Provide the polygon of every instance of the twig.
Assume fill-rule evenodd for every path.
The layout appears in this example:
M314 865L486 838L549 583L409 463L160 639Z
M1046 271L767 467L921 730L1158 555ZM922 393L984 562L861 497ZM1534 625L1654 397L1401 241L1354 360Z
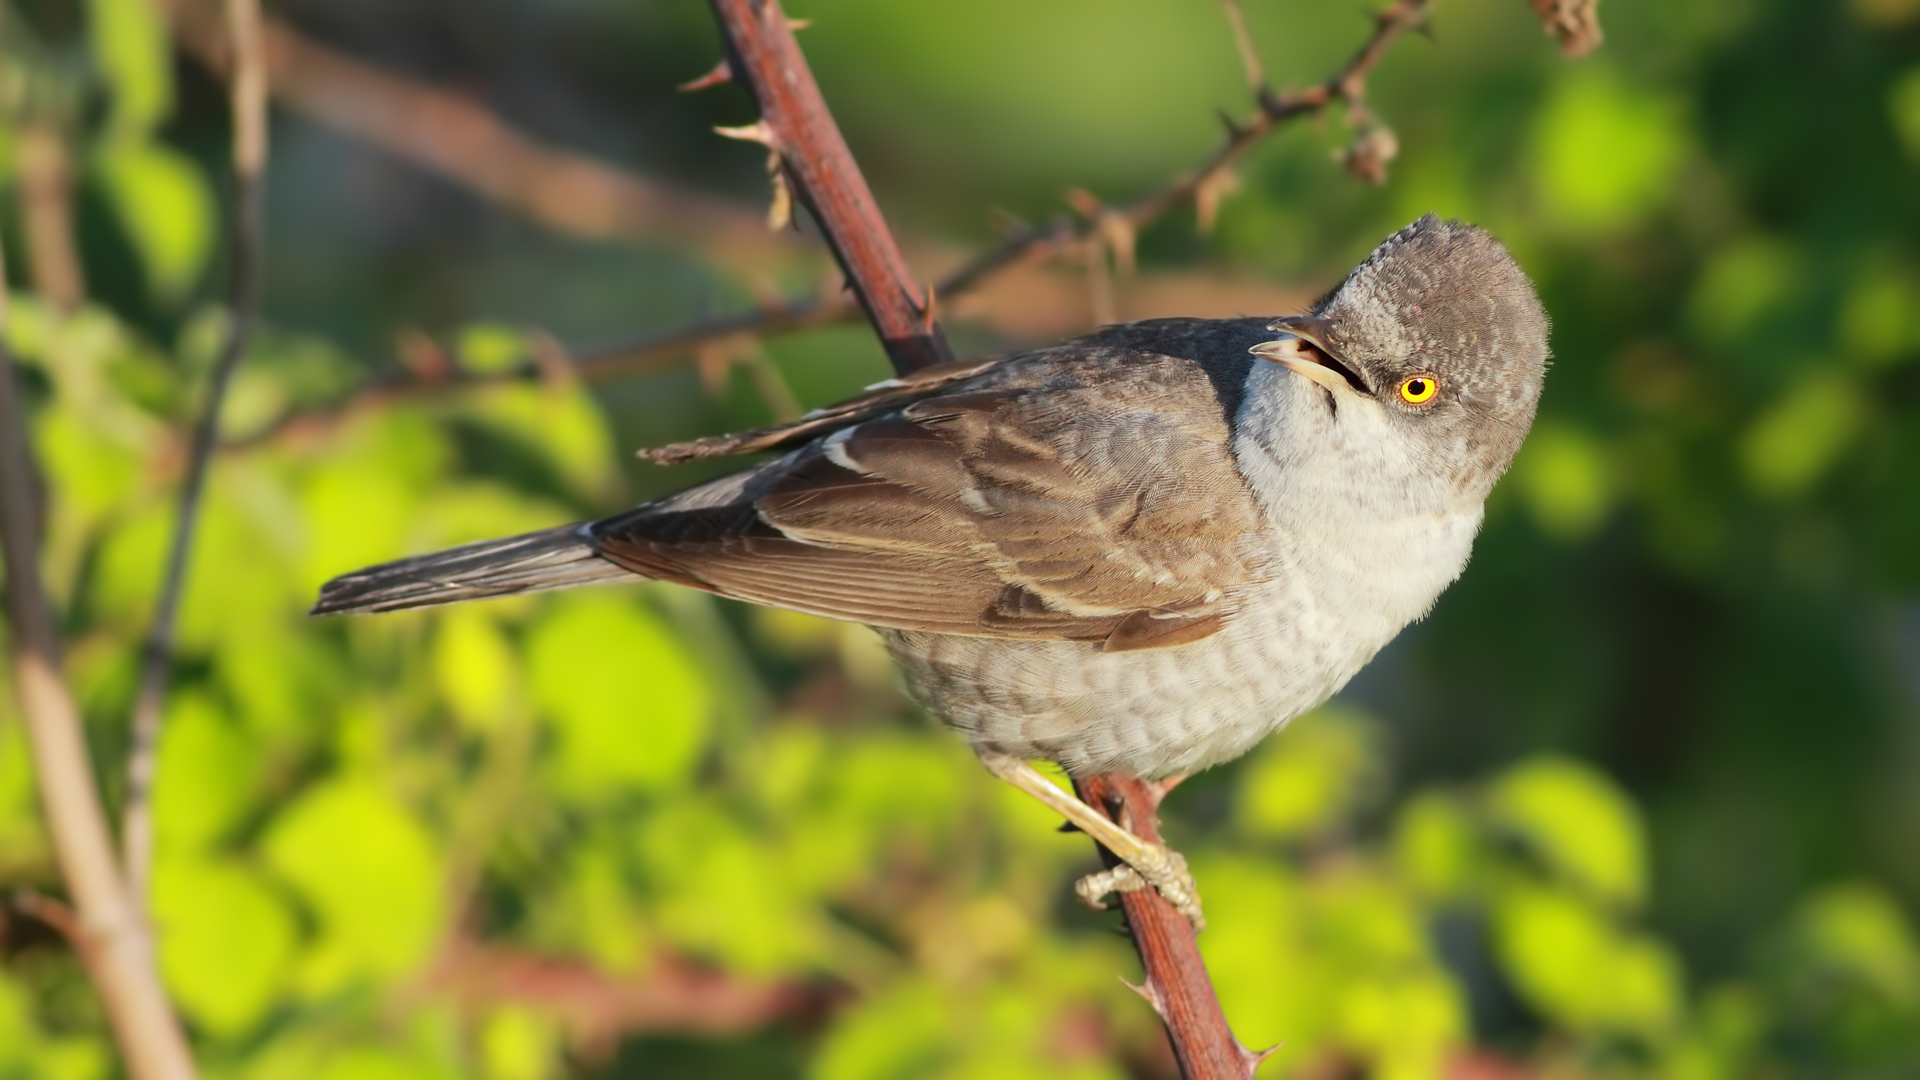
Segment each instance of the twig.
M19 130L18 157L20 214L27 244L29 279L34 292L61 311L73 309L84 299L86 289L81 261L75 248L72 197L73 176L67 146L56 124L44 119L27 123Z
M1187 918L1151 888L1120 893L1121 904L1145 973L1144 983L1134 988L1161 1016L1182 1075L1190 1080L1246 1080L1269 1052L1251 1052L1240 1044L1227 1023ZM1159 842L1157 811L1165 789L1134 777L1110 774L1075 780L1075 787L1083 802L1097 808L1142 839ZM1101 858L1110 868L1119 862L1102 847Z
M57 861L88 945L77 950L101 999L130 1075L139 1080L191 1080L195 1069L158 977L150 934L122 878L97 792L77 705L60 672L59 645L53 612L39 575L39 540L33 494L35 470L13 361L0 338L0 554L5 560L15 688L31 747L43 817L52 839ZM0 326L5 324L7 307L4 274L0 272Z
M814 216L897 370L903 373L952 360L953 353L932 313L932 295L919 289L872 195L828 109L777 0L709 0L726 42L728 72L749 87L762 112L758 124L722 132L759 142L778 158L781 176L792 193Z
M1223 10L1232 30L1238 54L1249 85L1257 93L1268 86L1261 58L1251 36L1242 0L1221 0Z
M221 409L231 379L246 351L255 314L264 226L261 178L267 155L266 91L267 74L261 40L257 0L225 0L235 59L230 85L233 132L233 205L228 330L210 377L201 414L195 429L180 491L175 527L166 559L156 612L142 651L140 676L132 718L122 837L127 874L134 896L144 902L152 862L152 796L166 691L173 660L174 633L207 476L218 439Z

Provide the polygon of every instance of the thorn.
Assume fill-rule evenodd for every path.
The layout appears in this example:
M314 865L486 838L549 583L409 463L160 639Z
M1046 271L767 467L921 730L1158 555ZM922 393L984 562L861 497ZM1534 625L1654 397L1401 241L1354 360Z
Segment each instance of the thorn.
M1136 266L1137 233L1132 223L1118 213L1101 214L1100 228L1114 259L1116 269L1124 276L1133 274Z
M1216 114L1226 131L1230 141L1238 141L1246 135L1248 130L1223 109L1217 109Z
M1243 1046L1239 1046L1240 1053L1247 1066L1249 1076L1260 1067L1263 1063L1287 1044L1283 1041L1260 1051L1252 1051Z
M1089 219L1098 218L1103 208L1101 201L1095 196L1083 188L1074 187L1067 190L1064 197L1069 205L1082 216Z
M1145 984L1137 985L1127 982L1123 977L1120 981L1146 1001L1163 1020L1167 1019L1164 995L1150 977Z
M723 58L708 72L694 79L679 85L676 90L685 93L695 92L732 81L732 73L727 60Z
M813 24L813 20L808 18L797 18L787 17L787 26L790 31L796 32L810 28Z
M770 126L763 120L750 125L734 127L716 126L713 130L718 134L727 138L758 143L777 152L777 136Z
M777 232L794 225L792 195L790 186L784 172L780 167L780 155L776 152L770 152L768 166L772 190L772 194L767 220L769 231Z
M1064 821L1057 829L1058 833L1069 834L1078 833L1082 831L1078 825L1071 821Z

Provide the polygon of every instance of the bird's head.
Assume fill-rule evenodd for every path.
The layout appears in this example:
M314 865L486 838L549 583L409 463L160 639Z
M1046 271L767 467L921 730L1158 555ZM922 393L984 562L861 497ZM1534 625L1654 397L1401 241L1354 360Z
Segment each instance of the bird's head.
M1285 335L1252 347L1252 353L1280 364L1319 387L1334 423L1345 408L1399 433L1428 463L1451 477L1456 490L1485 492L1512 461L1533 420L1546 369L1548 319L1527 276L1501 244L1479 228L1427 214L1385 241L1309 314L1279 319L1268 327Z

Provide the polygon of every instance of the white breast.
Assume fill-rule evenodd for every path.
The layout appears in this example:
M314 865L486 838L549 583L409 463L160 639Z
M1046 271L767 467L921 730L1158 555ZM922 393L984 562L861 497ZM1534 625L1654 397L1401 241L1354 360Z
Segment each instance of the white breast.
M1237 425L1235 455L1268 520L1269 529L1248 541L1267 572L1261 582L1240 589L1234 618L1216 635L1176 648L1110 653L1080 642L1028 641L891 632L886 635L917 694L983 751L1059 761L1075 772L1122 770L1149 777L1188 772L1237 757L1287 720L1327 700L1409 622L1421 617L1464 567L1481 518L1481 506L1449 506L1416 482L1418 463L1363 410L1351 410L1332 421L1309 383L1273 365L1257 365Z

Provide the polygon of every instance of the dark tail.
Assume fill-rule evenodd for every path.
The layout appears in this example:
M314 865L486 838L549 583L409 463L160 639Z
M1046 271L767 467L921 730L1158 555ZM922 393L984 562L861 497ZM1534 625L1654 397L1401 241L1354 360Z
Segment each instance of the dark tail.
M385 563L340 576L325 584L311 615L402 610L525 592L557 589L602 582L634 579L635 575L601 558L590 543L584 525L569 525L519 536L470 544L435 553Z

